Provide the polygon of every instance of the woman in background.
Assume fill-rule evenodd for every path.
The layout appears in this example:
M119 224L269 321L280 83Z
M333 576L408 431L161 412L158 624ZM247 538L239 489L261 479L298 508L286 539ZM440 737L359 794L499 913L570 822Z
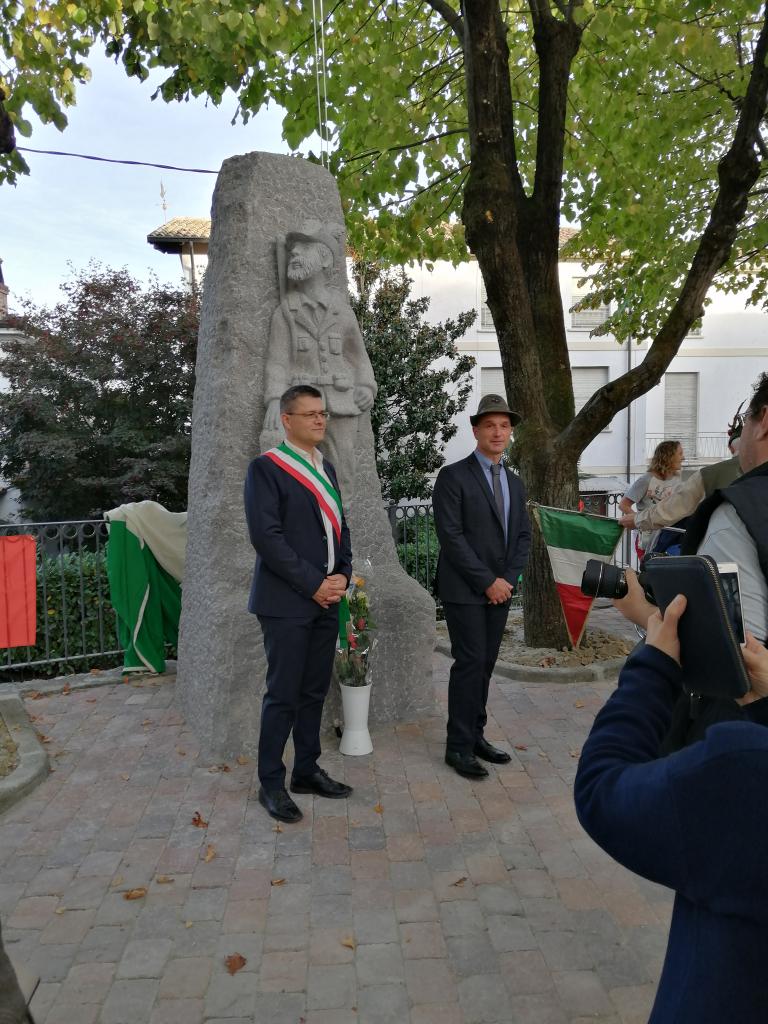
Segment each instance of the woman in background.
M631 511L634 503L638 512L657 504L678 488L682 482L681 471L684 455L681 443L676 440L664 440L658 444L650 461L648 471L632 483L623 496L619 505L620 511L625 514ZM638 532L635 542L636 551L640 559L654 545L661 531L657 529Z

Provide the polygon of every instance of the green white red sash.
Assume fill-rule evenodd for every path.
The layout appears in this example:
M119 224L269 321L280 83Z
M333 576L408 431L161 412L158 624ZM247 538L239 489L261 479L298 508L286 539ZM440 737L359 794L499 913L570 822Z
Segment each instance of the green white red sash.
M266 452L266 457L305 487L315 498L321 510L329 518L336 540L340 542L342 517L342 505L339 493L325 476L316 470L309 461L303 458L284 443Z

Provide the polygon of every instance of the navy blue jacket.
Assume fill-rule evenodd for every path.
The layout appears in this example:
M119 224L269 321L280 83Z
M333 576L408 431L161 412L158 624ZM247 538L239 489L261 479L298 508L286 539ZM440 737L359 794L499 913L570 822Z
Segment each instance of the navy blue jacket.
M581 825L606 852L635 873L675 890L676 896L665 962L649 1024L764 1024L768 1019L768 988L764 972L768 957L768 728L758 724L731 721L712 725L702 741L659 759L660 742L669 726L673 706L680 691L680 669L672 659L655 648L640 645L624 665L617 689L597 717L582 752L575 783L576 808Z
M499 576L515 586L527 562L531 539L530 521L525 507L526 495L520 478L505 468L510 494L510 507L506 541L502 519L499 515L491 490L476 456L472 453L468 458L442 468L437 477L433 494L433 511L440 548L436 578L436 591L442 601L463 604L487 604L487 598L484 592Z
M319 607L312 599L326 576L341 573L349 579L351 572L351 549L349 532L343 516L340 542L334 538L335 564L329 568L326 535L317 501L306 488L264 455L250 462L245 481L245 511L251 542L257 554L248 608L255 614L280 617L302 617L313 614ZM332 465L324 459L323 467L338 491L338 482Z

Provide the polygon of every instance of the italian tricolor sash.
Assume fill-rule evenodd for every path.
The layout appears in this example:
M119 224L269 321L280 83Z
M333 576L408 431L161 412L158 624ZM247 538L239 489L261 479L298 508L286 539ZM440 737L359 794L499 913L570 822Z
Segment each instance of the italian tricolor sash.
M320 508L329 518L337 541L341 540L342 506L339 493L327 479L313 467L311 463L283 444L266 452L265 456L305 487L315 498Z
M587 559L596 559L609 563L624 529L616 519L584 513L533 505L533 514L538 524L547 547L553 575L571 642L575 647L579 645L594 599L581 593L580 585Z

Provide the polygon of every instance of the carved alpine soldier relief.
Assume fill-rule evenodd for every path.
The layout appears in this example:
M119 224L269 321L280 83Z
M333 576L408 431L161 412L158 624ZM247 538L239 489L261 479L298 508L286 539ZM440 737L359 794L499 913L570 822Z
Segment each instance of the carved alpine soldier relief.
M354 454L360 414L370 409L376 394L376 384L358 324L345 294L329 282L344 257L344 227L312 219L277 240L277 258L281 300L272 317L265 373L265 415L261 446L264 451L267 432L280 431L279 397L288 387L298 384L312 384L322 392L330 418L323 447L337 470L345 503L351 502L354 491Z

